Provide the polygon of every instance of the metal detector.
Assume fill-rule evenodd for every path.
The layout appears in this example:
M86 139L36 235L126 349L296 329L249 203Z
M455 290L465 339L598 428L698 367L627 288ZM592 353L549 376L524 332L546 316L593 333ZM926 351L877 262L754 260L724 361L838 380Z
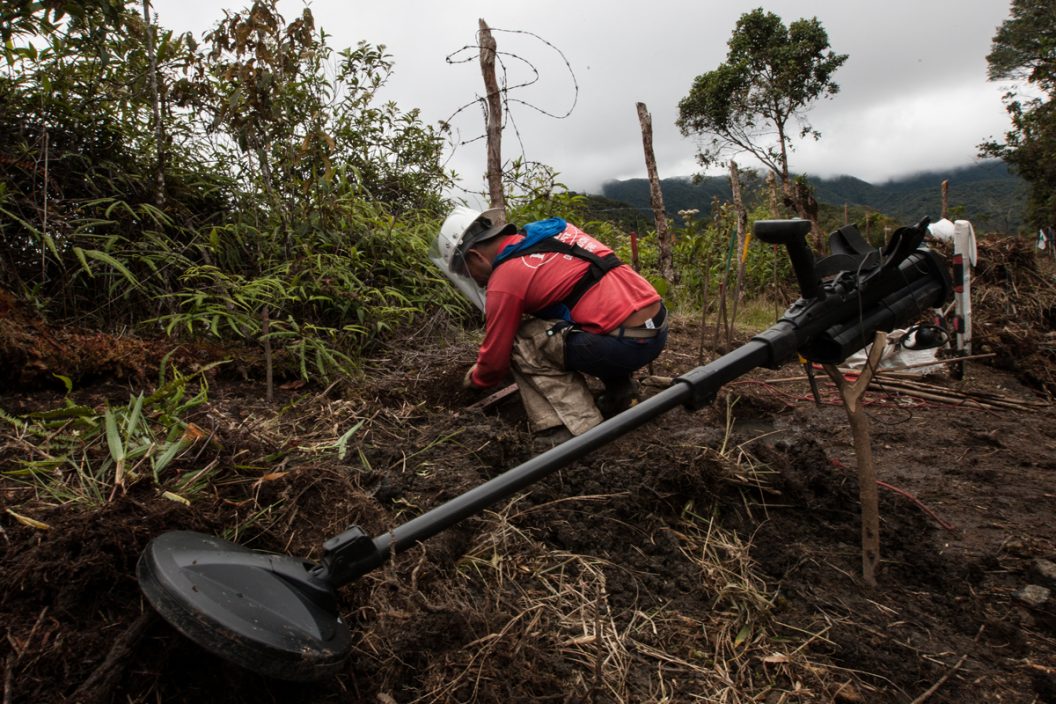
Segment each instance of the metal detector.
M327 541L319 564L290 556L261 553L218 538L194 532L168 532L149 542L136 568L140 586L147 599L171 625L204 648L243 667L266 676L297 681L321 679L337 672L351 651L352 638L342 618L335 590L386 563L391 557L507 498L580 458L680 405L694 411L710 403L723 385L758 367L776 368L800 355L816 363L838 363L872 341L875 331L889 331L913 322L951 298L952 287L945 260L921 245L928 220L913 227L898 228L883 251L871 248L852 225L830 235L831 256L816 262L805 240L811 223L803 220L756 221L753 231L757 240L786 246L802 295L776 323L737 349L674 380L670 387L586 432L409 521L373 537L354 526Z

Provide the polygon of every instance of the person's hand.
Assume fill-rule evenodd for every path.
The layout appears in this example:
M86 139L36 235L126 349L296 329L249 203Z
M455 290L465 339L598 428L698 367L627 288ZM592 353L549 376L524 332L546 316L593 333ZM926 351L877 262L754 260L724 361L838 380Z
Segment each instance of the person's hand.
M474 383L472 378L474 373L476 369L475 363L467 372L464 378L462 383L462 387L466 389L474 389L478 388Z

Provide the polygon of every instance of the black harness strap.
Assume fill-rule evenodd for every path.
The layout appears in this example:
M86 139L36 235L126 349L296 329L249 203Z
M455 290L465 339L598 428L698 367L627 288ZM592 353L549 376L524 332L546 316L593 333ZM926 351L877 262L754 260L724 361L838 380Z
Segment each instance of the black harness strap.
M556 253L565 254L587 261L591 264L570 292L560 303L571 310L587 291L597 284L605 274L623 264L613 252L602 257L577 245L571 245L554 238L548 238L510 255L499 262L495 267L499 266L515 258L542 253Z

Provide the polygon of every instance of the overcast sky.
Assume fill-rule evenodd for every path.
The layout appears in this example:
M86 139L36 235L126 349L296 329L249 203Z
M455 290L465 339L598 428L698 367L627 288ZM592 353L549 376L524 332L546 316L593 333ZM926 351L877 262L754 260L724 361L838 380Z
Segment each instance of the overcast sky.
M801 142L790 160L793 170L821 176L848 174L876 183L923 170L942 170L975 162L978 143L1003 136L1009 121L1000 98L1009 86L986 81L986 57L996 28L1009 15L1009 0L766 0L718 0L630 2L607 0L549 0L486 2L471 0L316 0L309 5L333 48L354 47L359 40L385 45L395 62L395 72L384 95L405 110L420 107L424 121L435 124L484 93L478 62L449 63L446 57L473 58L476 49L458 51L475 43L479 17L493 27L500 52L507 52L508 83L520 83L530 76L524 60L537 67L538 83L510 96L558 116L575 107L566 119L551 118L524 104L511 105L525 158L551 165L572 190L597 193L605 180L646 176L636 102L644 102L652 115L655 152L661 177L688 176L696 172L694 139L682 137L674 124L678 105L697 75L715 68L725 59L727 41L740 15L760 6L779 15L786 24L802 17L817 17L828 32L832 49L850 56L834 77L841 90L834 98L817 102L808 115L822 140ZM222 9L239 10L250 3L221 0L153 0L161 26L199 36L222 17ZM454 148L449 163L469 188L482 188L485 161L483 141ZM483 118L479 107L463 111L453 123L463 141L483 135ZM507 159L522 153L516 134L506 131L502 155ZM283 0L279 7L288 21L300 14L304 2ZM742 168L753 164L744 156Z

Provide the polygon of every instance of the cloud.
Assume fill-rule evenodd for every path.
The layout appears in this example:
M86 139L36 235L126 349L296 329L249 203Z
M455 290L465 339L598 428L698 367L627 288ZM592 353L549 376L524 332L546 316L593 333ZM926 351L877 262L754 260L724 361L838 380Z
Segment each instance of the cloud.
M423 120L435 124L484 92L477 62L450 65L445 58L475 40L478 19L483 16L493 28L513 31L496 33L513 84L530 75L525 59L539 70L539 82L513 96L536 107L561 115L575 99L575 110L567 119L553 119L524 104L513 104L513 121L504 134L503 154L508 158L523 155L556 168L569 188L596 192L605 180L646 175L635 102L645 102L653 116L654 146L661 177L695 173L695 141L682 137L674 125L679 100L686 95L695 76L716 67L726 56L726 43L740 15L761 5L758 0L700 1L680 0L616 4L603 0L513 2L484 5L472 0L401 0L389 3L353 3L342 0L313 0L310 9L336 49L362 41L385 44L397 63L385 96L406 109L421 107ZM841 93L811 108L809 119L823 134L822 142L802 144L793 157L793 168L823 175L847 173L871 180L883 180L923 169L968 164L975 158L977 144L1007 130L1008 119L1000 102L1002 88L986 81L986 58L995 29L1008 15L1008 0L888 0L882 4L837 0L771 0L765 6L786 21L816 16L827 30L833 49L850 57L836 75ZM206 0L153 0L162 26L199 33L222 16L221 6L237 9L247 3ZM457 145L448 163L465 177L467 188L482 188L484 144ZM463 140L483 134L481 111L475 106L461 113L455 123ZM283 0L280 7L289 20L304 7L298 0Z
M969 163L975 158L977 145L1007 129L1008 118L1000 99L1001 91L995 86L990 90L982 90L974 84L961 84L930 91L900 96L892 100L875 103L856 109L821 114L815 124L823 134L821 141L805 143L792 158L797 170L824 176L847 174L875 182L926 170L949 168Z

